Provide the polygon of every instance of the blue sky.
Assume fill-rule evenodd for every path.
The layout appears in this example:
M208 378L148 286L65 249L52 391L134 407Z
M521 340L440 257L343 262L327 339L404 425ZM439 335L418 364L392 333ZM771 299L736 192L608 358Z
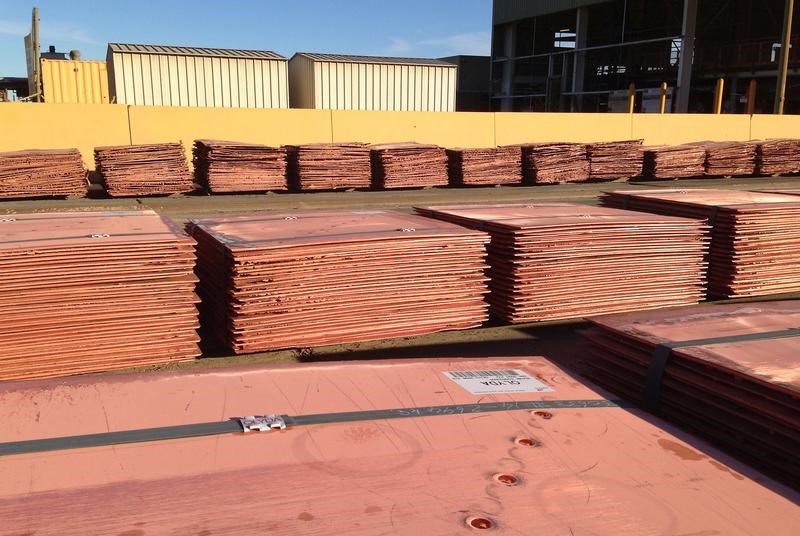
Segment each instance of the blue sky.
M29 32L32 6L37 5L40 11L41 46L55 45L58 51L81 50L83 59L105 59L106 43L119 42L272 50L288 56L297 51L375 55L438 57L459 54L489 54L491 27L491 0L406 0L392 1L370 0L264 0L260 1L154 0L41 0L35 3L18 0L0 0L0 76L22 76L26 74L23 36Z

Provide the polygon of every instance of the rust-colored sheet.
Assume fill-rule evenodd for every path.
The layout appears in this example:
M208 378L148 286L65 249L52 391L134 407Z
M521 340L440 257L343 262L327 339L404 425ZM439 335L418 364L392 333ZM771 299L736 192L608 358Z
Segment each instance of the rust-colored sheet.
M87 174L83 164L80 152L76 149L33 150L28 150L0 153L0 199L15 199L49 197L85 196L87 191Z
M486 148L456 148L447 150L450 184L456 186L483 185L522 184L522 148L517 145Z
M787 330L800 330L800 301L776 301L759 303L710 305L664 311L623 314L590 319L596 327L585 334L593 346L593 355L586 363L587 375L613 390L638 402L642 402L647 371L657 344L712 339L706 342L675 348L664 370L658 409L661 414L690 429L705 436L731 452L763 467L795 486L800 486L800 400L800 335ZM740 335L761 334L752 340L736 340Z
M643 160L642 144L643 140L629 140L591 143L587 145L587 154L589 162L589 179L594 180L609 180L639 176L642 172Z
M445 149L436 145L407 142L398 143L376 144L370 146L372 173L372 188L377 189L410 188L444 186L448 185L448 157Z
M480 325L487 318L485 262L487 234L448 223L391 211L308 211L274 214L260 214L196 220L188 225L189 232L198 240L198 272L204 322L233 350L240 353L271 349L314 346L434 332L449 329L463 329Z
M586 182L589 178L589 163L586 144L560 142L551 143L526 144L522 146L522 163L523 181L527 184L545 184L567 182Z
M14 214L0 221L0 309L6 312L0 316L0 380L56 376L192 359L199 355L194 267L194 242L170 221L151 211Z
M489 300L492 314L508 322L527 322L577 318L581 316L698 303L704 296L704 256L707 250L706 228L701 221L565 203L546 204L464 205L416 207L421 214L489 232L491 236L488 252L490 288Z
M695 144L648 146L643 148L643 177L648 179L661 180L703 176L705 172L706 151L704 147Z
M756 165L757 173L763 175L777 175L794 174L800 172L800 139L786 138L779 138L777 139L769 139L757 142Z
M205 140L195 140L193 150L193 158L196 182L202 186L210 193L224 193L278 191L287 189L286 164L286 149L282 147L272 147L264 145L229 141Z
M669 189L606 192L600 197L603 205L677 216L706 219L712 225L708 275L710 295L721 297L742 297L795 292L800 291L800 258L793 253L800 249L800 229L797 224L800 219L800 199L793 196L769 193L728 190L698 189L678 190Z
M0 515L5 533L55 534L400 534L449 535L479 532L511 534L608 534L628 536L672 534L794 535L800 519L799 494L640 410L615 407L519 409L519 402L581 400L603 403L610 395L562 371L544 358L495 359L449 359L320 364L82 378L0 385L0 442L220 421L233 417L269 412L293 416L396 409L413 417L291 426L281 431L241 433L0 457ZM473 394L443 373L453 371L479 378L491 370L516 370L537 380L550 391L485 394ZM495 412L472 413L479 403L500 403ZM198 491L211 498L198 507ZM451 410L413 409L447 405Z
M107 193L113 197L160 195L191 192L198 187L194 183L186 161L182 146L179 142L167 143L96 147L94 152L97 169L101 176Z
M285 146L287 153L287 166L290 189L299 191L354 189L368 189L371 185L371 160L369 144L352 142L346 143L291 145Z
M756 172L757 154L757 143L753 141L733 141L717 142L708 141L695 143L696 145L704 147L706 151L706 175L713 176L745 176L752 175Z

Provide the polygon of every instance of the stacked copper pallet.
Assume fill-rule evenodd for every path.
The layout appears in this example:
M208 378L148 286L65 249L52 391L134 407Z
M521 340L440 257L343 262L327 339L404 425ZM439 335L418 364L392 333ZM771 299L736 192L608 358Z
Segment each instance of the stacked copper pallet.
M800 139L770 139L757 142L757 166L756 164L757 173L763 175L770 175L793 174L800 172Z
M373 188L382 189L421 187L444 186L448 185L448 161L445 149L438 146L410 142L400 143L377 144L370 147L371 152Z
M669 215L705 219L712 226L709 268L709 293L716 297L747 297L800 291L800 257L796 254L800 247L800 199L789 195L711 189L677 190L648 190L606 192L601 199L604 205Z
M450 182L454 186L481 185L518 184L522 183L521 150L520 146L503 146L494 148L456 148L447 150Z
M420 334L444 330L476 327L486 319L485 247L487 234L417 216L385 211L315 211L280 214L259 214L198 220L189 224L190 231L198 241L198 269L204 316L219 336L237 353L295 347L306 347Z
M84 196L87 190L86 171L83 165L80 152L76 149L61 149L59 150L29 150L0 153L0 198L22 198Z
M688 177L698 177L704 175L706 152L704 147L692 144L668 145L645 147L643 153L643 170L642 175L647 178L656 179L674 179Z
M332 144L314 144L286 146L288 163L289 187L296 191L353 189L368 189L371 184L371 165L369 145L362 143L336 143Z
M195 175L197 182L212 193L225 192L252 192L282 190L287 190L286 175L286 149L257 144L212 140L196 140L193 148Z
M621 395L638 402L683 426L710 439L734 454L743 456L796 485L800 482L800 378L800 301L780 301L760 303L709 305L677 310L609 316L591 320L597 327L586 334L593 346L593 356L586 362L587 374L600 383Z
M522 159L523 179L526 184L545 184L567 182L586 182L589 178L589 164L586 145L578 143L540 143L522 145Z
M131 196L164 195L189 192L197 189L187 165L183 149L180 143L162 143L156 144L98 147L94 151L97 170L101 175L107 193L111 196Z
M589 161L589 175L591 180L603 180L633 177L641 175L643 161L642 140L627 140L623 141L599 142L590 144L586 147Z
M0 331L0 345L3 349L0 361L0 380L58 376L193 359L198 355L193 241L170 222L151 211L137 212L106 212L18 214L0 219Z
M416 208L420 213L489 232L492 238L489 248L491 313L505 321L513 323L565 319L597 314L694 304L704 297L704 256L707 251L706 228L702 221L651 215L629 211L563 203L534 205L463 205Z
M706 149L706 175L713 176L742 176L753 175L756 170L756 156L757 146L756 142L744 141L740 142L703 142L699 144Z

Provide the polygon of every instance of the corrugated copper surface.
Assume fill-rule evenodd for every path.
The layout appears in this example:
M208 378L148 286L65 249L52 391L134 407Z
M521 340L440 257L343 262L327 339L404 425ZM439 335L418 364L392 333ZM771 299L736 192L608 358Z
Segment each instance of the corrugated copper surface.
M118 197L145 195L160 195L191 192L197 187L193 182L181 144L176 142L167 143L96 147L94 151L96 166L101 175L106 191L111 196Z
M788 337L702 344L674 349L664 375L659 407L661 413L680 424L705 435L732 452L755 462L796 486L800 484L800 464L797 457L800 444L800 335ZM657 344L750 334L766 334L800 328L800 301L778 301L773 302L703 306L675 310L626 314L589 319L599 328L586 333L594 348L593 359L587 360L588 372L593 378L624 396L640 402L645 382L645 372Z
M87 178L80 152L76 149L57 149L53 150L29 150L0 153L0 198L22 198L84 196L87 190Z
M448 186L448 157L445 148L434 145L406 142L402 143L374 144L370 146L372 170L372 188L383 189L417 187Z
M194 287L194 246L192 241L169 221L150 211L136 212L108 212L17 214L0 219L0 348L0 380L65 375L190 359L199 355Z
M370 187L372 178L370 149L368 144L352 142L354 143L327 143L286 146L288 163L289 184L292 189L302 191L360 188L365 189Z
M286 148L237 142L214 140L195 140L193 149L195 177L197 183L205 187L210 193L225 192L249 192L287 190L286 163Z
M519 205L464 205L417 207L419 213L488 231L492 236L489 248L491 312L509 323L575 318L580 316L698 303L704 296L704 255L707 250L706 230L701 221L565 203Z
M777 194L728 190L698 189L683 190L659 189L605 192L601 198L604 205L671 215L706 219L713 224L709 264L709 293L715 296L729 297L756 296L800 291L800 258L795 254L800 247L800 198Z
M486 320L485 245L489 238L483 233L413 215L381 211L318 211L249 215L191 221L188 229L198 241L198 270L205 322L237 353L279 348L302 347L420 334L449 329L474 327Z
M450 184L458 186L480 185L520 184L522 180L522 148L518 146L503 146L488 148L456 148L447 150Z
M799 495L655 418L621 408L514 410L514 400L601 400L609 394L582 383L539 356L534 358L348 363L86 378L0 387L0 442L212 421L267 411L293 415L460 404L467 413L378 421L344 422L273 431L0 457L0 514L5 532L48 534L389 534L451 535L472 533L469 522L509 534L609 534L631 536L672 534L793 535L800 520ZM552 392L473 395L446 377L443 371L475 371L517 369L543 381ZM468 405L480 402L508 402L508 411L471 415ZM200 500L199 489L213 500Z

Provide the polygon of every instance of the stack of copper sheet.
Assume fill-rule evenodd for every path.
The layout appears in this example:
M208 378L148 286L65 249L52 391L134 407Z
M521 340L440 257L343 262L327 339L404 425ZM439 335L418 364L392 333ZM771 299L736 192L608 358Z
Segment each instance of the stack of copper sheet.
M708 305L676 310L610 316L591 320L597 327L586 334L593 345L594 355L586 363L588 375L620 395L638 402L683 426L710 439L734 454L739 455L791 482L800 483L800 351L800 300L741 304Z
M539 143L539 144L522 145L522 165L524 182L528 184L540 183L544 184L566 182L586 182L589 178L589 164L586 145L577 143Z
M699 144L706 149L706 175L713 176L745 176L754 174L756 166L756 154L757 146L756 142L744 141L740 142L703 142Z
M287 190L286 173L286 149L257 144L212 140L196 140L194 144L194 160L195 176L198 183L212 193L225 192L249 192Z
M294 190L301 191L369 188L371 184L371 166L369 145L362 143L340 143L336 144L315 144L287 146L289 186Z
M800 172L800 139L770 139L757 142L757 166L756 164L757 173L763 175L770 175L793 174Z
M444 186L448 185L448 161L445 149L438 146L408 142L404 143L377 144L371 146L372 176L372 182L373 188L382 189L419 187Z
M192 221L188 228L198 241L198 269L204 316L219 336L237 353L283 348L315 346L419 334L445 330L476 327L486 319L485 245L489 236L454 225L400 212L372 211L317 211L280 214L257 214Z
M488 231L492 236L489 248L491 313L508 322L546 321L625 311L648 309L698 303L704 296L704 256L707 251L706 228L701 221L581 205L560 203L535 205L472 205L416 208L423 214Z
M694 144L685 144L683 145L668 145L645 147L643 153L643 177L655 179L674 179L688 177L698 177L704 175L706 152L704 147Z
M0 198L22 198L84 196L87 190L86 170L83 165L80 152L76 149L61 149L59 150L29 150L0 153Z
M800 257L796 254L800 247L800 199L787 195L726 190L699 189L689 190L647 190L606 192L601 199L604 205L669 215L705 219L712 225L708 282L710 295L717 297L742 297L784 293L800 291Z
M450 183L457 186L472 185L485 185L518 184L522 183L521 150L520 146L502 146L494 148L459 148L447 150Z
M57 376L187 360L198 356L193 241L170 222L151 211L136 212L105 212L17 214L0 219L0 327L0 380Z
M643 161L642 140L627 140L623 141L601 142L592 143L587 146L587 153L589 161L590 179L596 180L627 178L641 175Z
M5 534L222 535L465 535L470 534L648 536L662 535L795 536L800 522L800 494L641 409L622 407L616 397L561 369L542 356L503 358L348 362L107 376L0 386L0 483L0 516ZM244 432L237 417L249 416L243 423L285 425L285 429ZM210 497L198 507L198 491Z
M141 145L97 147L94 152L97 169L100 173L106 190L110 196L164 195L190 192L196 188L187 164L181 143L162 143Z

